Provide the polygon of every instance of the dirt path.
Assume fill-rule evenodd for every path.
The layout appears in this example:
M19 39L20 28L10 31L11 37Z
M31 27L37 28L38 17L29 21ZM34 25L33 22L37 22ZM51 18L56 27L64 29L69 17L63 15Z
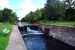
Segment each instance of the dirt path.
M17 25L13 25L13 29L11 33L8 45L6 49L7 50L27 50L24 42L18 29Z

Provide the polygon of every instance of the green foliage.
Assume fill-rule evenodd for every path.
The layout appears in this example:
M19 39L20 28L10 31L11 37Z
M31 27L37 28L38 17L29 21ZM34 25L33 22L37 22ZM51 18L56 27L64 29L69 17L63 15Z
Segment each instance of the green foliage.
M66 0L64 1L65 7L66 9L71 8L73 8L74 10L75 5L75 1L73 0Z
M65 19L69 21L75 21L75 1L73 0L66 0L64 1L65 5Z
M14 11L11 15L11 19L10 17L11 23L12 23L16 21L18 19L16 13Z
M32 12L32 11L28 14L25 16L26 17L22 19L28 22L37 22L39 19L40 18L42 17L42 13L41 10L38 9L34 12Z
M3 22L8 21L10 21L10 16L12 12L12 10L5 8L4 8L2 12L2 18Z
M0 21L2 21L2 11L0 9Z
M5 50L8 44L9 38L11 32L13 27L12 26L10 23L0 23L0 50ZM6 28L10 30L10 31L5 37L3 34L3 29Z
M75 21L75 8L74 10L75 5L75 1L73 0L67 0L63 1L57 0L47 0L47 2L45 6L43 11L43 15L42 15L44 18L45 20L45 18L50 21L50 20L54 21L58 20L63 21L61 20L65 21L63 20L68 21Z
M25 21L32 22L36 22L41 20L42 21L46 21L44 22L49 21L54 21L54 22L58 20L59 21L75 21L75 1L73 0L66 0L62 1L58 0L47 0L47 1L44 8L43 8L39 10L34 11L36 12L31 12L24 17L23 20Z
M48 20L59 20L61 18L59 17L63 15L62 14L64 11L63 3L58 0L47 0L47 2L45 6L45 11L44 9L45 13L44 13Z
M17 20L17 16L16 13L14 13L11 9L5 8L4 9L0 11L0 22L8 22L12 23Z

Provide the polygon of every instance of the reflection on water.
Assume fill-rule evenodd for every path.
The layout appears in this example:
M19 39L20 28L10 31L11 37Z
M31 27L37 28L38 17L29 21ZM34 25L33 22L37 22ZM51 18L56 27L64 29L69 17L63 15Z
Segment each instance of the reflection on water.
M39 36L28 36L30 37L25 37L24 39L25 45L26 43L27 50L46 50L44 38L43 40L43 37Z

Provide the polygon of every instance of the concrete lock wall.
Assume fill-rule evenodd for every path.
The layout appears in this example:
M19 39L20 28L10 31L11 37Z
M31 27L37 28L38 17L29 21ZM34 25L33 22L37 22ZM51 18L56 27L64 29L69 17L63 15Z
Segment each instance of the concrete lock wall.
M58 26L43 26L42 29L44 28L44 35L47 36L52 36L52 37L62 41L69 44L73 46L75 46L75 27L70 27Z

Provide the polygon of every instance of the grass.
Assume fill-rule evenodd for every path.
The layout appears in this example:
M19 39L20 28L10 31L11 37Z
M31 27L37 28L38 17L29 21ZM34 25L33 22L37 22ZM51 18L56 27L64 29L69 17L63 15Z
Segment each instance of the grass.
M75 22L73 21L58 21L54 22L52 21L48 21L43 23L45 23L45 24L58 26L66 26L70 27L71 26L75 26Z
M6 46L7 47L9 39L9 36L12 30L12 25L8 23L0 23L0 50L5 50ZM7 29L11 31L5 36L4 37L3 30L4 28L8 28Z

